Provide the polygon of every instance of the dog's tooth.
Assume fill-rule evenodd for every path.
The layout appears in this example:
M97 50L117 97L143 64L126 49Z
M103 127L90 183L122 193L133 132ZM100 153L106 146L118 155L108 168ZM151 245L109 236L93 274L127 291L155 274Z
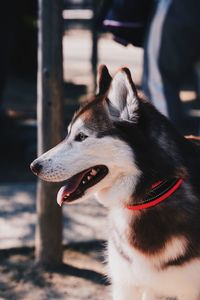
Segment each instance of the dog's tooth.
M87 176L87 178L89 181L92 177L91 176Z
M87 182L83 180L82 183L85 184Z
M94 169L92 169L90 173L90 175L95 176L97 173L98 172Z

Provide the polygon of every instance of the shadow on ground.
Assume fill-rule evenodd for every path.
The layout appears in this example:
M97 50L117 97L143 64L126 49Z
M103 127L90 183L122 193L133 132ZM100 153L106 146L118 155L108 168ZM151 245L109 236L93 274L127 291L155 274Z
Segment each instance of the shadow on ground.
M71 300L76 299L109 299L107 289L108 281L104 275L103 258L102 253L105 242L100 240L94 240L81 243L72 243L64 247L64 263L60 266L56 268L44 268L34 263L34 249L28 247L18 248L14 248L0 251L0 298L12 300L33 299L67 299Z

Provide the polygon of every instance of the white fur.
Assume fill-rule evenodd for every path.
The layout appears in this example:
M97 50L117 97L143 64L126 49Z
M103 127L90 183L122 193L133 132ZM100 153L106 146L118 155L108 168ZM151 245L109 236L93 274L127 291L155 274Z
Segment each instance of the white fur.
M200 300L200 279L198 275L200 272L200 260L194 260L179 267L170 267L163 270L159 267L168 260L185 253L187 242L184 237L175 237L169 241L163 251L157 255L151 255L147 256L130 246L128 241L127 234L129 220L132 216L133 213L119 208L111 211L110 214L111 228L116 228L119 233L120 231L121 240L116 233L114 243L112 238L109 239L108 248L108 264L110 277L112 278L113 288L113 300L134 300L133 295L137 294L136 299L145 300L167 299L190 300ZM128 261L121 255L116 248L116 244L119 244L131 261ZM122 292L118 292L120 288Z

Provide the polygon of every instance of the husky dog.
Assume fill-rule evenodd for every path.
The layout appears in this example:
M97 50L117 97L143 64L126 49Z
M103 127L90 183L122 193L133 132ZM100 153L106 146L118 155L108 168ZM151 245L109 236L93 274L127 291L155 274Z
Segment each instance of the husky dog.
M99 90L95 98L83 106L74 116L68 128L68 135L61 143L38 158L31 165L32 171L43 180L55 182L66 181L58 193L57 200L59 205L72 203L78 200L83 200L93 195L109 210L109 237L107 250L108 260L108 272L112 285L112 295L114 300L153 300L157 299L190 300L200 300L200 149L198 145L198 140L187 139L179 134L167 119L156 110L148 101L143 99L138 95L129 70L125 68L120 69L112 79L106 67L102 65L99 72Z

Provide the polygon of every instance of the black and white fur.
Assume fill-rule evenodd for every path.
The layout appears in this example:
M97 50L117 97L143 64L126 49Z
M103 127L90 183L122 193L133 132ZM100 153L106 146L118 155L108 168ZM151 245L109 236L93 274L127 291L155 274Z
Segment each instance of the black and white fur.
M89 103L84 106L74 117L69 127L67 139L37 159L33 164L41 164L39 175L42 179L49 181L63 181L83 170L99 164L107 166L109 172L100 182L85 191L80 201L93 195L109 209L109 235L107 251L108 261L108 275L111 279L113 300L173 300L200 300L200 152L198 143L181 136L164 116L159 113L150 103L139 97L128 69L124 68L118 71L112 80L106 67L102 66L100 71L99 86L99 94ZM129 211L125 206L138 203L155 182L173 177L183 178L183 183L179 189L165 201L154 207L138 212ZM81 131L87 138L81 141L76 138Z

